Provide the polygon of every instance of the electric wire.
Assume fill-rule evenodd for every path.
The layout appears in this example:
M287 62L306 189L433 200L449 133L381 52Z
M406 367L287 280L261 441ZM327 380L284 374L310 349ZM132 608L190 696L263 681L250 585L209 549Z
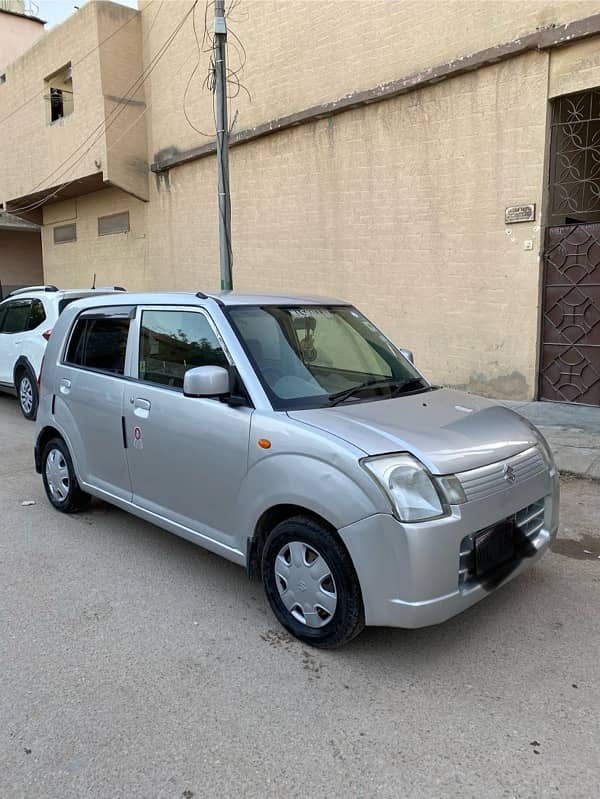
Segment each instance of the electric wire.
M93 147L99 141L127 107L127 103L148 78L168 49L188 18L195 8L199 0L196 0L157 52L148 65L127 91L124 97L113 110L71 154L42 181L33 187L32 191L51 180L58 180L74 167ZM16 214L34 210L52 199L80 178L76 178L67 182L40 200L17 209L11 209L11 213ZM90 145L74 162L70 163L61 174L53 178L56 172L63 166L94 136L96 136Z
M136 16L131 16L127 21L115 29L115 30L82 56L81 58L71 64L71 67L77 66L84 60L111 39L124 28L137 18ZM36 99L44 95L46 90L45 89L40 92L37 92L26 100L19 106L14 109L9 113L0 119L0 125L2 124ZM150 0L148 6L152 5L156 0Z
M190 118L187 108L187 100L192 81L200 66L202 58L202 53L207 52L204 48L206 40L208 37L208 10L210 6L214 5L214 0L211 2L207 1L205 5L204 28L202 43L200 43L196 27L195 10L192 16L193 31L198 52L198 56L196 64L189 77L186 86L183 97L183 110L184 116L189 126L200 135L206 138L213 138L213 135L205 132L196 126ZM211 40L211 50L213 45Z

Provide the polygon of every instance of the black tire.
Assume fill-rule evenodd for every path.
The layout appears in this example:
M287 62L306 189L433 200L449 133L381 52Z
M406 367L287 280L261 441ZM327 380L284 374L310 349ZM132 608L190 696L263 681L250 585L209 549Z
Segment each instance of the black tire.
M31 369L26 367L17 372L16 387L17 397L20 409L24 417L29 420L35 420L37 413L39 397L37 381Z
M311 646L330 649L342 646L359 634L365 626L364 611L360 586L352 561L344 545L326 525L308 516L297 516L279 523L269 535L263 549L261 567L263 585L271 607L278 620L292 635ZM288 589L285 579L277 576L276 569L280 572L282 563L278 557L285 559L291 551L287 545L297 542L303 546L304 559L300 574L312 566L307 562L308 552L321 556L321 567L328 566L329 574L324 580L329 582L328 586L323 581L319 581L319 587L327 587L329 597L335 596L335 610L330 614L310 601L310 607L324 616L320 618L312 611L305 616L299 601L291 610L285 605L281 594L286 595ZM299 579L297 590L291 592L290 597L304 598L302 591L307 591L302 585L308 585L308 598L314 597L315 583ZM290 568L295 565L290 553ZM296 600L288 598L288 604ZM323 626L309 626L316 623Z
M91 496L81 490L76 478L71 457L64 441L60 438L53 438L45 445L42 456L42 477L45 490L50 503L58 510L65 513L74 513L85 509L91 501ZM49 459L55 465L49 467ZM64 474L64 479L59 476ZM57 471L53 471L56 466Z

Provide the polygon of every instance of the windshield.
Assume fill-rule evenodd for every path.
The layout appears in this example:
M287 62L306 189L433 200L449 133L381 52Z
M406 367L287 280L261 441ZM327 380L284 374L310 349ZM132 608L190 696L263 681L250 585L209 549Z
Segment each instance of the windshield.
M228 309L231 322L253 364L275 410L324 407L345 402L365 402L431 388L410 362L393 346L373 324L351 306L237 306Z

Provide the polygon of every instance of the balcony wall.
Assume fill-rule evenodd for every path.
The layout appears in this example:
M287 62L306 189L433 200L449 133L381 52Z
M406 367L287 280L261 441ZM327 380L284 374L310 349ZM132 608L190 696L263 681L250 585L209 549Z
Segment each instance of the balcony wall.
M0 85L0 151L12 156L0 159L0 201L6 202L8 209L41 221L40 202L47 204L112 184L146 201L148 194L143 85L135 94L128 91L142 71L140 13L132 9L109 2L93 2L84 6L60 25L44 35L23 55L6 68L6 82ZM71 63L73 98L73 113L50 123L49 77Z

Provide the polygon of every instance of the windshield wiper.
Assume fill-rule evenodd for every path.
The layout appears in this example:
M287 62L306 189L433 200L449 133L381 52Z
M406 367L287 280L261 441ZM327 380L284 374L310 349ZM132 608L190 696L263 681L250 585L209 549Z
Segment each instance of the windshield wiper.
M329 395L330 406L337 405L357 392L368 388L395 385L397 381L383 380L375 378L371 378L348 389Z
M393 389L392 394L393 397L397 396L403 393L407 393L412 391L425 390L429 391L436 387L432 386L429 386L423 378L419 377L415 377L406 380L400 383Z

